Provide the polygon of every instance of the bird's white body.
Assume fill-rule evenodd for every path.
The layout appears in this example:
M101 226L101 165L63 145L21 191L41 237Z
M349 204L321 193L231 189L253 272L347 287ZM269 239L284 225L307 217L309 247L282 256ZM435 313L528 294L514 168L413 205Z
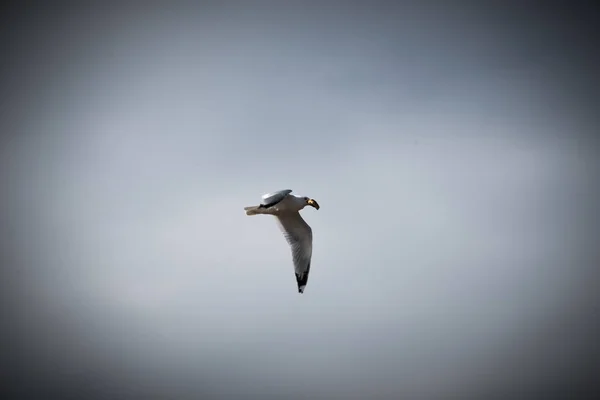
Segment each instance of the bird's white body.
M321 208L316 201L307 197L299 197L291 194L290 189L267 194L263 196L263 202L258 206L245 207L246 215L253 215L263 214L275 216L284 235L284 236L291 248L299 294L303 292L307 282L311 264L312 252L312 230L300 215L299 211L309 205L317 209Z

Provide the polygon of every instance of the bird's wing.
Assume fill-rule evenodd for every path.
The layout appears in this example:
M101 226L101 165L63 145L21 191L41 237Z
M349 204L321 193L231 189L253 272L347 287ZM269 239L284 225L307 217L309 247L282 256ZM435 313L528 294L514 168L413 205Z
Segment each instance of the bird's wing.
M268 207L273 205L276 204L282 200L289 194L293 191L289 189L285 189L287 190L282 190L275 192L265 194L262 196L262 200L261 205Z
M299 212L284 212L277 216L277 219L284 236L291 248L293 261L298 287L298 291L302 294L307 283L308 277L310 271L312 252L312 230L300 215Z

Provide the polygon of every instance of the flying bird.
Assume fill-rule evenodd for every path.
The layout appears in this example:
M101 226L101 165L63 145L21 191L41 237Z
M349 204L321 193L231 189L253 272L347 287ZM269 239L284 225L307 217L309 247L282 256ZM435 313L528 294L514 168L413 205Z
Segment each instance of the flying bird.
M291 194L292 190L288 189L262 195L262 203L257 206L253 206L245 207L246 215L252 216L253 215L263 214L275 216L279 226L291 249L296 279L299 293L303 293L306 286L311 266L312 248L312 230L298 212L308 205L313 207L318 210L320 206L314 199L307 197L299 197Z

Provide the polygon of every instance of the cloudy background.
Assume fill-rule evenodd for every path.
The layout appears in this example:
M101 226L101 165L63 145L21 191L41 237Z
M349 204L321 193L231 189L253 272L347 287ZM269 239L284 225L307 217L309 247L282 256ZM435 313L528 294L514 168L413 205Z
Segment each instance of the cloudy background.
M185 7L122 7L7 10L2 30L2 135L0 152L3 334L3 381L15 399L35 394L65 398L361 398L447 399L454 396L490 399L540 393L581 397L595 370L598 308L595 270L598 264L598 84L593 22L588 12L451 4L436 7L378 4L214 3ZM287 188L319 200L322 209L302 212L314 232L313 266L305 295L298 295L288 246L271 217L246 217L242 207L259 203L262 193Z

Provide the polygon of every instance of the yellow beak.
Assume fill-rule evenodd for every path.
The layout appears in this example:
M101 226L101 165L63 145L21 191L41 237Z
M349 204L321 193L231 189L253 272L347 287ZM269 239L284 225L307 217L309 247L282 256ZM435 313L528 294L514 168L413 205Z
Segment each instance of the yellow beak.
M320 207L318 203L313 199L309 199L307 202L308 205L312 206L316 209L318 210Z

